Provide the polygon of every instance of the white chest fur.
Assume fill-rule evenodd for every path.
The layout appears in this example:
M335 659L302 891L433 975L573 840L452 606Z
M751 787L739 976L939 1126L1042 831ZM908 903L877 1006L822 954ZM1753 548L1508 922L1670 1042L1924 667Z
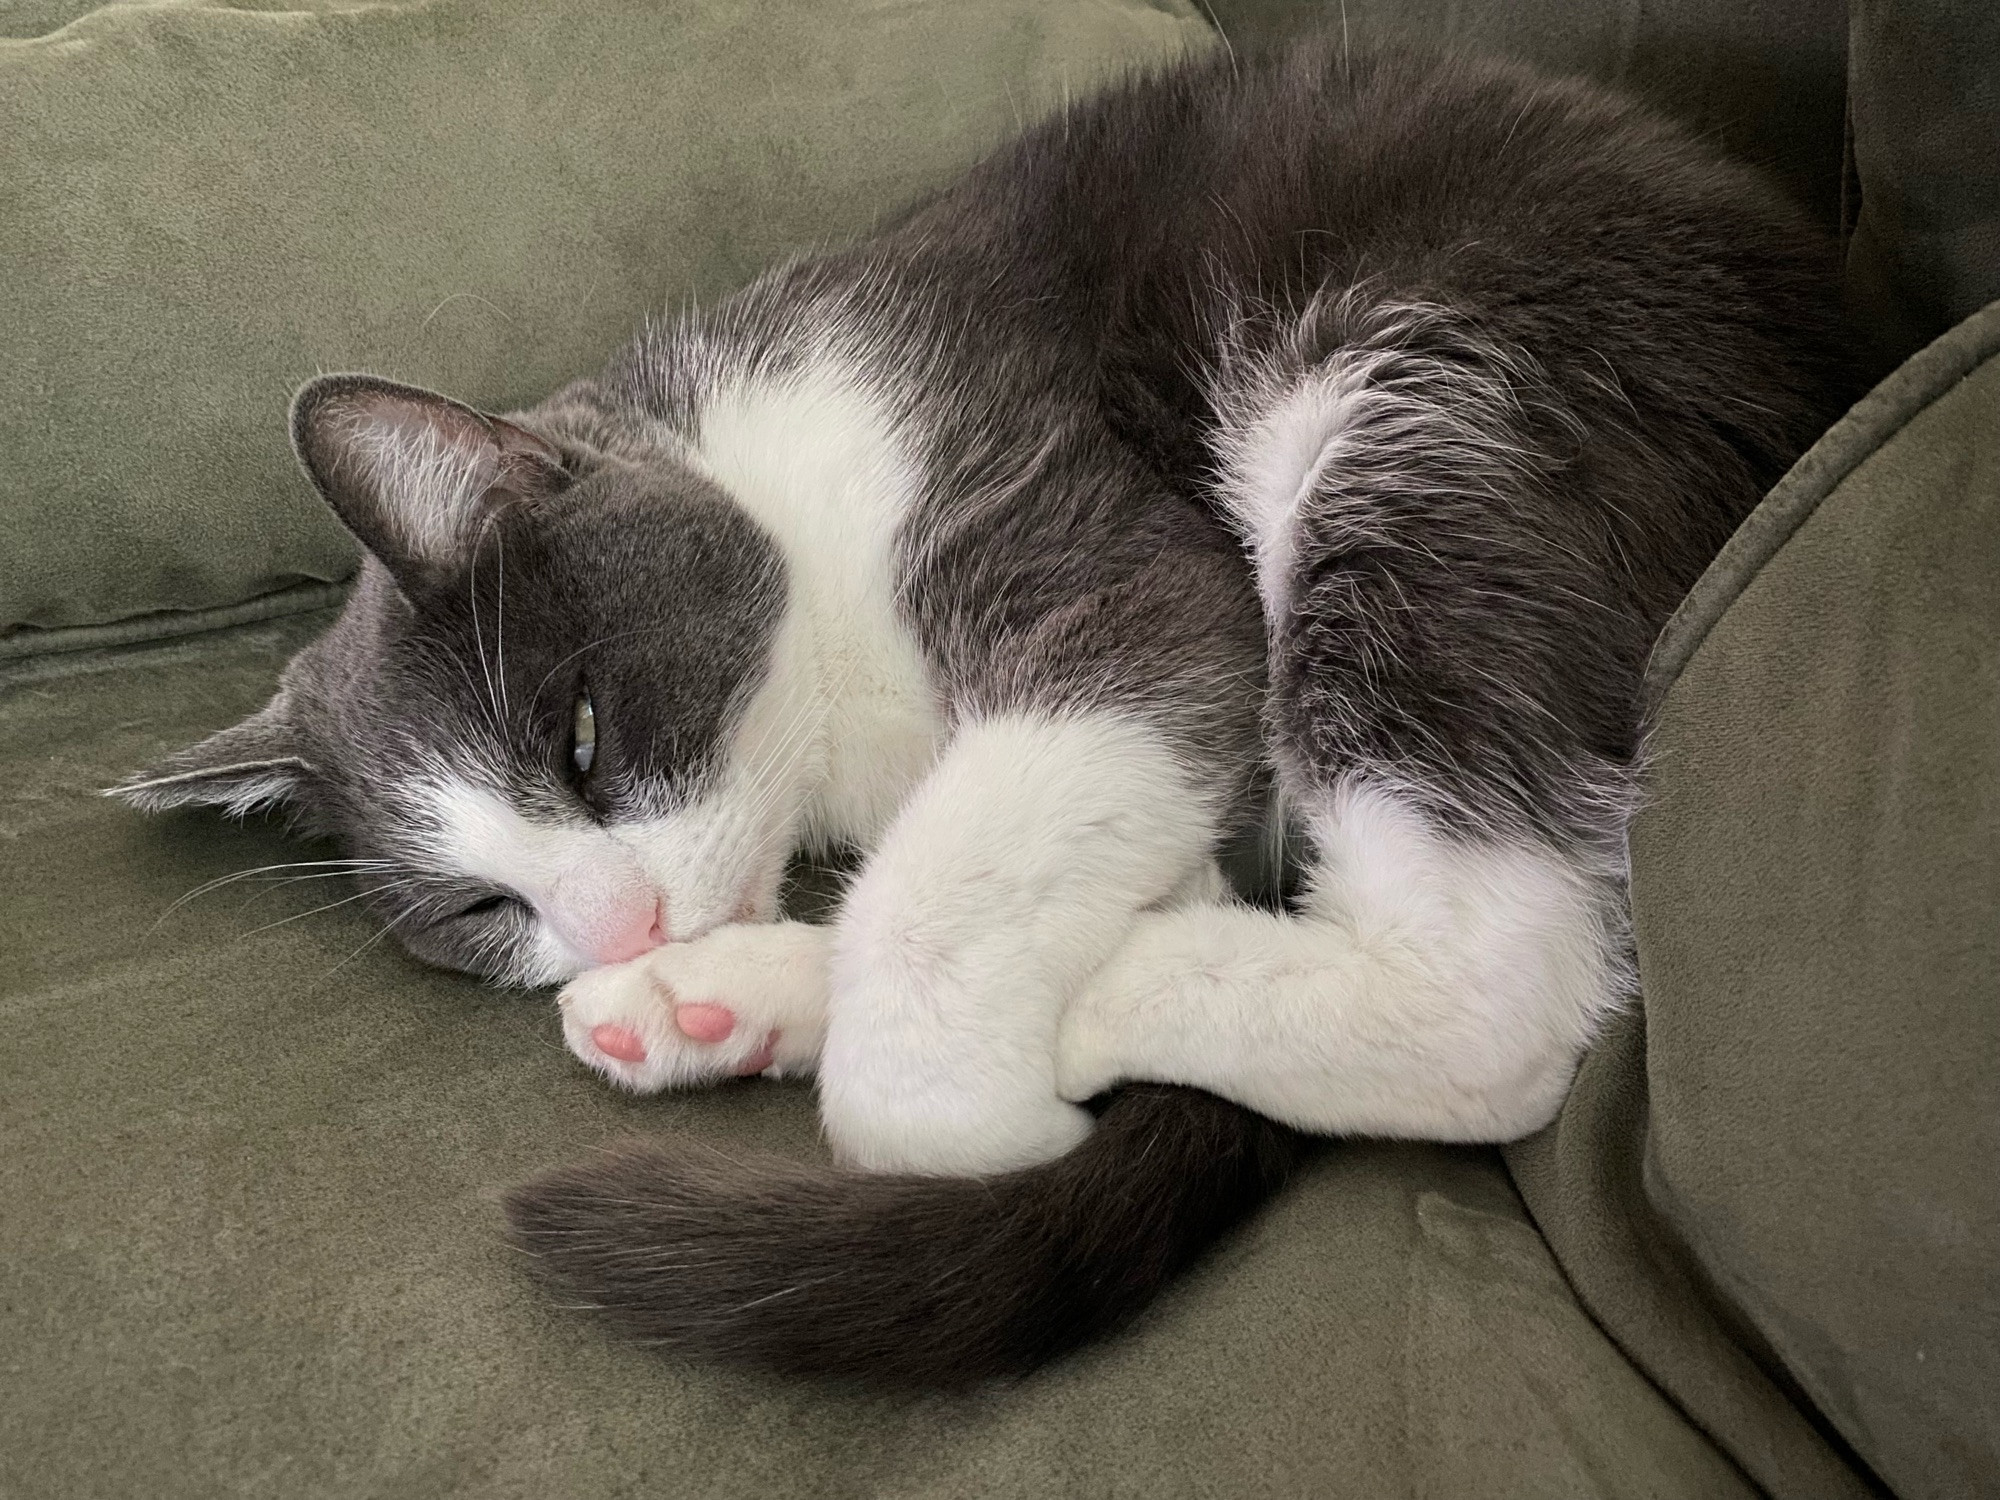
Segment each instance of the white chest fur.
M776 540L788 568L790 597L766 692L787 733L817 742L822 784L807 811L809 834L871 845L935 757L941 728L920 651L895 611L897 533L919 490L919 470L885 411L856 372L824 356L782 376L748 376L724 385L703 411L689 459L728 492Z

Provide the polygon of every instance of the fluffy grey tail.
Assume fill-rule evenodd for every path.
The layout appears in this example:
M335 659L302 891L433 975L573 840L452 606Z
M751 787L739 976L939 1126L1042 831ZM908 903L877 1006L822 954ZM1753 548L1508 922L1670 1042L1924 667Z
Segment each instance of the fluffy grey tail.
M1298 1136L1285 1128L1196 1089L1131 1086L1111 1097L1091 1138L1054 1162L984 1179L869 1175L766 1156L746 1160L706 1148L633 1144L556 1171L513 1192L505 1205L515 1238L565 1290L606 1311L637 1335L688 1351L790 1373L849 1377L880 1385L935 1388L1025 1372L1119 1324L1280 1185L1296 1156Z

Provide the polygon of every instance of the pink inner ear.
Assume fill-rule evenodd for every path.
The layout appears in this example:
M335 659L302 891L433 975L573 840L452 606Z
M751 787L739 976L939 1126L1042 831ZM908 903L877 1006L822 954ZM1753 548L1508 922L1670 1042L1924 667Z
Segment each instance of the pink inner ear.
M394 570L398 561L437 562L453 558L478 510L497 499L524 497L559 487L565 476L559 449L533 432L435 393L369 377L329 377L331 388L301 405L296 434L301 453L328 500L371 551Z

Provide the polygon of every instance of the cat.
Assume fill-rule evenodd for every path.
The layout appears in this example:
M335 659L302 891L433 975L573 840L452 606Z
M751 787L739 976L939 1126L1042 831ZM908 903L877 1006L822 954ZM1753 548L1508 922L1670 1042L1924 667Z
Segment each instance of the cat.
M567 1043L590 1067L634 1090L814 1071L835 1168L637 1145L552 1174L511 1199L514 1233L574 1290L655 1339L781 1369L931 1386L1026 1370L1117 1322L1282 1182L1302 1132L1494 1143L1548 1123L1592 1034L1633 992L1623 863L1640 753L1639 681L1654 635L1734 527L1850 396L1829 245L1759 177L1627 100L1516 66L1310 39L1261 55L1197 57L1067 107L865 241L776 267L718 308L648 325L602 372L506 416L367 374L316 378L295 399L291 436L307 475L367 552L349 603L259 712L113 790L138 807L286 808L363 863L370 906L415 957L517 986L557 985ZM1231 894L1217 852L1274 821L1303 840L1301 886L1278 910ZM830 924L778 919L787 860L832 845L861 855Z

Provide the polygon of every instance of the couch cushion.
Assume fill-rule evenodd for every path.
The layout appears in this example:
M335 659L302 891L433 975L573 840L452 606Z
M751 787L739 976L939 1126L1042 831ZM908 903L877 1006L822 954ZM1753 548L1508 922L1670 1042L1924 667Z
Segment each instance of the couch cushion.
M2000 295L2000 6L1959 0L1851 0L1850 114L1854 212L1848 258L1848 290L1855 310L1886 356L1902 358Z
M621 0L326 0L277 8L171 4L84 6L43 0L0 17L0 229L8 270L0 285L0 454L0 655L105 638L42 639L17 629L102 626L155 612L217 610L294 585L291 606L320 604L355 564L351 543L298 477L283 440L288 393L319 371L368 367L506 408L596 365L650 311L723 292L801 244L854 231L957 170L1029 114L1115 70L1211 40L1190 0L994 0L881 4L865 0Z
M1994 304L1898 371L1817 445L1754 514L1679 612L1656 651L1650 797L1632 836L1633 905L1646 1005L1589 1058L1558 1126L1511 1154L1521 1185L1577 1288L1609 1329L1775 1496L1865 1493L1840 1451L1908 1499L1985 1493L2000 1470L2000 804L2000 304Z
M501 1238L498 1193L530 1173L634 1130L812 1153L819 1148L808 1092L763 1081L642 1101L612 1093L566 1055L548 996L503 993L413 965L380 940L337 883L250 879L174 904L208 879L316 855L269 824L138 816L93 794L117 774L250 710L317 618L140 648L43 657L0 670L0 909L6 919L0 1003L0 1494L30 1496L512 1496L1129 1497L1638 1496L1708 1500L1751 1493L1734 1469L1600 1334L1573 1298L1492 1152L1378 1145L1328 1148L1285 1195L1126 1335L1023 1383L960 1399L899 1402L699 1367L620 1342L600 1323L549 1305Z

